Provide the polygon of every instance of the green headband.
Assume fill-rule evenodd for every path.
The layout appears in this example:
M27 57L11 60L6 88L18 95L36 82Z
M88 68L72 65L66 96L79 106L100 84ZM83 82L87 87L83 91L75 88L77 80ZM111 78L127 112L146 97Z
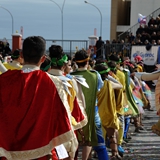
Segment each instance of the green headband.
M112 70L116 70L116 67L109 67L111 71Z
M118 62L115 63L121 63L122 62L120 58Z
M51 59L51 63L56 66L59 65L59 66L63 66L63 65L68 59L67 55L65 54L62 58L57 61L57 58L53 58Z
M11 55L11 59L12 57L15 58L19 58L20 55L15 55L17 56Z
M101 63L102 65L107 66L107 63L103 62L105 63Z
M100 74L108 73L110 70L110 68L106 69L108 70L99 71L99 75Z
M39 68L44 71L48 71L49 67L50 69L51 63L51 62L44 68Z

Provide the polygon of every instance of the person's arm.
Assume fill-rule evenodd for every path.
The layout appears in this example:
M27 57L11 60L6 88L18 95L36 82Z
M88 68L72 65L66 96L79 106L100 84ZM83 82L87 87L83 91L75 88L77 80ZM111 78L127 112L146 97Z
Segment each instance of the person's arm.
M146 81L157 80L158 80L158 79L160 76L160 70L159 72L155 72L149 73L143 72L139 73L141 72L135 72L135 75L138 79Z
M114 78L112 76L108 75L108 80L110 80L111 84L113 89L122 89L123 87L121 83Z
M5 71L6 73L7 69L0 60L0 72L4 73Z
M118 83L116 83L112 81L109 80L109 81L111 84L113 89L122 89L123 88L122 84Z

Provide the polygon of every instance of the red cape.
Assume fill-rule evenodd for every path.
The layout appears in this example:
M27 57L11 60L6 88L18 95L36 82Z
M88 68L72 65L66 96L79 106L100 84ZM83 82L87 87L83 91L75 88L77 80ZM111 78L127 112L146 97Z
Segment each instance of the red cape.
M11 70L13 71L8 71L0 76L0 126L1 130L0 135L0 152L0 156L6 156L4 149L7 150L7 154L13 154L9 151L24 151L33 150L37 152L39 148L44 149L42 148L48 145L50 146L45 151L46 153L37 153L36 157L33 155L27 155L32 159L44 156L50 151L56 146L66 142L73 138L74 134L71 130L70 122L68 116L67 112L59 96L55 86L49 77L45 72L39 70L28 73L24 73L20 70ZM14 156L22 156L20 153L14 152Z

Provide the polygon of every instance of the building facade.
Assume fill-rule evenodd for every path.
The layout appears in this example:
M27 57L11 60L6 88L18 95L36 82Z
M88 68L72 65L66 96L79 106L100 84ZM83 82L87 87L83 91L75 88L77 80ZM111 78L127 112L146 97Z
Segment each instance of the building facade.
M148 16L148 18L151 16L158 16L160 13L158 12L157 11L155 15L152 13L160 8L160 0L111 0L111 11L110 36L110 40L117 39L118 39L118 37L121 33L125 32L131 28L132 27L132 28L133 30L129 32L135 32L138 26L138 15L139 13L145 16ZM134 29L132 26L136 26L135 27Z

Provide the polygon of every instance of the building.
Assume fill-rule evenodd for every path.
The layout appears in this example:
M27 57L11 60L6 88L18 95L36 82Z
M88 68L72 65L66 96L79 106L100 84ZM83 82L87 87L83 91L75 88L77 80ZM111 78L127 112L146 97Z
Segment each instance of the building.
M110 36L110 40L117 39L118 39L119 35L123 34L122 33L127 31L133 33L134 35L139 25L138 22L138 15L139 13L148 17L147 21L150 17L151 16L158 16L160 13L160 0L111 0L111 11ZM155 11L157 12L154 12Z

